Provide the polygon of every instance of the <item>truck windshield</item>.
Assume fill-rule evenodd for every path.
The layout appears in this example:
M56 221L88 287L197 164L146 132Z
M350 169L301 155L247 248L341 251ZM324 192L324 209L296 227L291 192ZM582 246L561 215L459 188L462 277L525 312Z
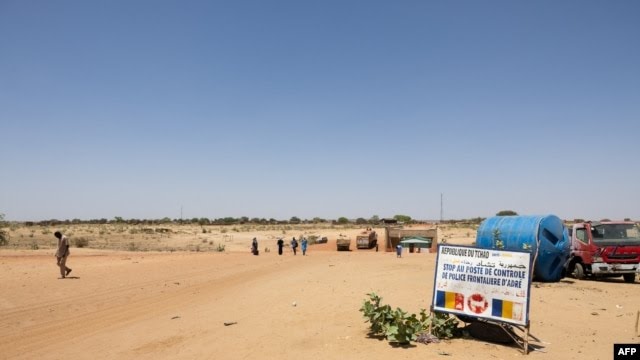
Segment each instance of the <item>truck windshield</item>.
M592 227L592 234L594 243L605 242L609 242L615 239L617 243L623 244L627 242L636 242L640 241L640 227L636 224L600 224Z

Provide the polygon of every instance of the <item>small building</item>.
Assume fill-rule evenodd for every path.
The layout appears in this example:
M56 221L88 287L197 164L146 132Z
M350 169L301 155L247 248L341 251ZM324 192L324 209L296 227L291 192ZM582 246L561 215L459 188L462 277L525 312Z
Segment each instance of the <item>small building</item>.
M431 248L434 253L437 248L438 239L437 232L437 228L423 229L407 229L400 227L386 227L385 230L386 239L385 240L385 251L391 252L395 250L396 246L404 239L410 237L419 237L431 240Z

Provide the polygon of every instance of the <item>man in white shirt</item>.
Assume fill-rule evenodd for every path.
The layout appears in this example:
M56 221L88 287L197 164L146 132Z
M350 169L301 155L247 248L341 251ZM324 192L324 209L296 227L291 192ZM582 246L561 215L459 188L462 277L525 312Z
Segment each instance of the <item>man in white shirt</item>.
M57 239L58 239L58 243L57 250L55 255L57 259L57 263L60 268L60 272L61 276L60 279L64 279L73 269L67 267L66 264L67 258L70 254L69 249L69 245L67 237L63 235L57 230L54 234Z

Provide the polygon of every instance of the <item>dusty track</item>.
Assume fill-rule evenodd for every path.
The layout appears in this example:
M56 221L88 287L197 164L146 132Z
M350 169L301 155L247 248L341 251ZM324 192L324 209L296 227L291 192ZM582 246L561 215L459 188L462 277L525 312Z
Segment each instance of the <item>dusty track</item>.
M391 253L315 251L313 246L308 256L278 255L274 252L253 256L245 253L149 253L74 251L68 263L74 269L70 279L58 280L55 259L46 251L0 252L2 291L0 298L0 359L104 359L193 359L197 358L226 359L387 359L392 358L425 359L444 351L458 358L505 359L522 356L517 349L466 339L459 339L446 343L397 348L384 341L367 337L367 326L358 310L367 292L374 291L383 296L385 302L412 312L430 306L435 254L410 254L399 260ZM529 357L544 359L610 359L613 343L638 342L633 330L640 292L640 284L626 284L618 280L605 282L569 280L554 284L535 284L532 288L531 312L532 333L545 341L545 353L535 352ZM223 322L238 322L230 327Z

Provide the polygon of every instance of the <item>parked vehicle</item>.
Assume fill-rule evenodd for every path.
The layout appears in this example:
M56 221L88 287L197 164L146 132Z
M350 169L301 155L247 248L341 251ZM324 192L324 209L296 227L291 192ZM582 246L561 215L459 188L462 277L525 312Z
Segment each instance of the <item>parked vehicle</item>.
M337 249L337 251L350 251L350 245L351 239L345 236L341 235L336 241Z
M567 273L578 279L582 279L588 276L597 277L611 277L622 276L627 283L634 283L637 273L640 273L640 228L637 223L626 221L607 221L605 222L592 222L578 223L569 228L571 239L571 254L567 264Z
M315 239L315 243L319 244L326 243L328 242L328 238L325 236L317 236Z
M356 236L356 243L357 249L371 249L377 246L377 233L372 230L365 230Z

